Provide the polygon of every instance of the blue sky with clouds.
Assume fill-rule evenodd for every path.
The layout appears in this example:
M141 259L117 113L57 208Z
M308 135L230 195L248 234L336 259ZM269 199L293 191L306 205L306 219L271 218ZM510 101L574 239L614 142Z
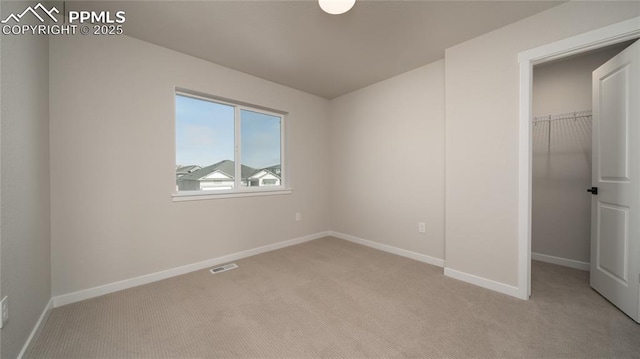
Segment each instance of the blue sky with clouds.
M196 164L204 167L225 160L234 160L234 108L231 106L180 95L176 95L176 162L180 165L187 165ZM241 142L242 164L255 168L262 168L272 166L280 163L280 146L281 134L279 117L252 111L241 110Z

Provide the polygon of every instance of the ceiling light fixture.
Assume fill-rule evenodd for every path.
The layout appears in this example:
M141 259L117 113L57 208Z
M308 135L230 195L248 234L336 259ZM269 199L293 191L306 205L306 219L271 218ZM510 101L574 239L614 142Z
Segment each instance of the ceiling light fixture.
M345 13L351 9L354 5L356 0L319 0L319 5L324 12L331 14L336 15Z

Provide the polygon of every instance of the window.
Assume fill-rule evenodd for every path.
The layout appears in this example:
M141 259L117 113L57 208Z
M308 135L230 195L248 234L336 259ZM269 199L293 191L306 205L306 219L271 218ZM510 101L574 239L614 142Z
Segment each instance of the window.
M266 186L272 186L277 185L277 179L264 179L263 181L263 185Z
M192 94L180 92L175 93L176 114L176 190L178 194L191 194L234 193L284 189L284 115L279 113Z

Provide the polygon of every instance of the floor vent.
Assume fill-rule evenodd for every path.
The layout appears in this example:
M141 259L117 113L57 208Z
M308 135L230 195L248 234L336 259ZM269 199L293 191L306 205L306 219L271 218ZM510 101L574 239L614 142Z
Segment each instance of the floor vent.
M220 266L210 269L211 274L215 274L227 271L233 269L238 268L238 267L235 263L232 263L228 264Z

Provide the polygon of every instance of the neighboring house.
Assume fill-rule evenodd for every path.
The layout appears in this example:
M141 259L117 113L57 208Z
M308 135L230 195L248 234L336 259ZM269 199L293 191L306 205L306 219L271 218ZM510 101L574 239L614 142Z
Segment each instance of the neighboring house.
M233 189L235 177L235 165L234 161L228 160L224 160L215 164L206 167L200 168L194 171L183 175L177 176L178 191L203 190L220 190ZM262 169L255 169L249 166L241 165L241 182L243 186L279 186L281 182L280 172L281 173L280 165L270 167Z
M248 178L250 186L279 186L281 183L281 166L279 165L261 169L256 171L253 175Z

